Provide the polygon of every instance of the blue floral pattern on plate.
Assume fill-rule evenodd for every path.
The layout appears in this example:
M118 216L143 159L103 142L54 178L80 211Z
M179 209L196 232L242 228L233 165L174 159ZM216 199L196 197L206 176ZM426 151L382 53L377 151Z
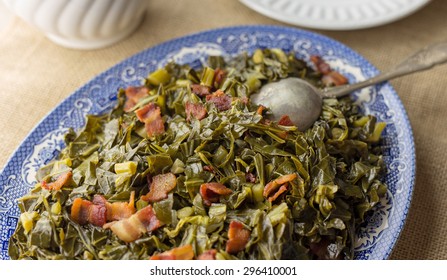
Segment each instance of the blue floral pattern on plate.
M57 156L63 146L63 135L69 128L80 129L84 124L86 115L103 113L111 109L116 103L116 93L119 88L141 84L147 74L172 60L182 64L187 63L195 67L202 66L209 55L218 55L231 56L243 52L252 52L258 48L280 48L287 52L292 51L299 57L309 62L310 55L320 55L334 68L348 77L351 83L362 80L377 74L378 70L361 56L346 46L327 37L298 29L273 26L239 26L207 31L169 41L143 51L127 59L99 75L77 90L53 110L35 127L18 148L0 173L0 259L8 259L8 243L18 221L19 211L15 200L28 192L35 182L35 175L38 168ZM387 259L393 248L404 225L410 204L415 180L415 149L411 127L405 110L396 92L387 82L379 85L352 93L353 97L366 113L375 115L379 120L388 123L384 133L384 158L388 168L385 180L389 187L387 195L368 217L366 221L357 231L355 239L355 259Z

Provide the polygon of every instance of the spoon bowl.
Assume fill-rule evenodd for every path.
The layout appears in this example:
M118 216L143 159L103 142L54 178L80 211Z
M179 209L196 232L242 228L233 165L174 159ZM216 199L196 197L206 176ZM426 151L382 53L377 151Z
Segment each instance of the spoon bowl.
M323 100L323 96L318 89L303 79L291 77L267 84L261 88L260 92L251 96L251 100L256 104L260 104L270 109L271 114L269 118L274 121L279 121L283 115L288 115L291 121L297 126L299 130L303 131L309 128L319 117L321 113Z

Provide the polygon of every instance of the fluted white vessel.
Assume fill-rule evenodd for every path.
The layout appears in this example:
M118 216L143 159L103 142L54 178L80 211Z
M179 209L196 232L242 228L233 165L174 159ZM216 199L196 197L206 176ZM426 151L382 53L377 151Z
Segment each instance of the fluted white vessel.
M113 44L123 39L129 35L138 27L146 12L147 8L147 0L3 0L7 6L18 16L30 24L38 28L51 40L56 43L65 47L79 49L93 49L105 47Z

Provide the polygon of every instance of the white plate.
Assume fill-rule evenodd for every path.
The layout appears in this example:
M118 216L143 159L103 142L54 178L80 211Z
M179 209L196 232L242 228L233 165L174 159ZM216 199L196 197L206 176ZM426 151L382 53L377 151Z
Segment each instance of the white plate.
M239 0L244 4L250 8L264 15L283 22L299 26L318 29L335 30L350 30L366 28L386 24L395 21L411 14L420 9L431 1L429 0Z

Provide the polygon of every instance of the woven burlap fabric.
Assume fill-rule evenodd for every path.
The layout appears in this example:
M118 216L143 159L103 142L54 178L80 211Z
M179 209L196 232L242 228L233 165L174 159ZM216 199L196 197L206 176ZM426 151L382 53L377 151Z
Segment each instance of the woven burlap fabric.
M144 49L173 38L213 28L247 24L286 25L256 13L235 0L195 0L187 1L165 0L151 0L149 10L144 21L137 31L125 40L108 48L91 51L70 50L53 44L38 31L16 18L1 35L0 50L0 169L4 167L7 160L34 126L53 108L76 89L100 73L122 60ZM408 113L414 131L417 159L417 178L411 207L405 227L390 259L447 259L447 241L445 237L447 224L447 189L446 185L447 175L447 66L442 66L430 71L401 78L392 82ZM391 24L362 30L350 31L314 31L331 37L349 46L383 71L390 68L415 50L435 41L447 40L447 1L438 0L431 3L414 14Z

